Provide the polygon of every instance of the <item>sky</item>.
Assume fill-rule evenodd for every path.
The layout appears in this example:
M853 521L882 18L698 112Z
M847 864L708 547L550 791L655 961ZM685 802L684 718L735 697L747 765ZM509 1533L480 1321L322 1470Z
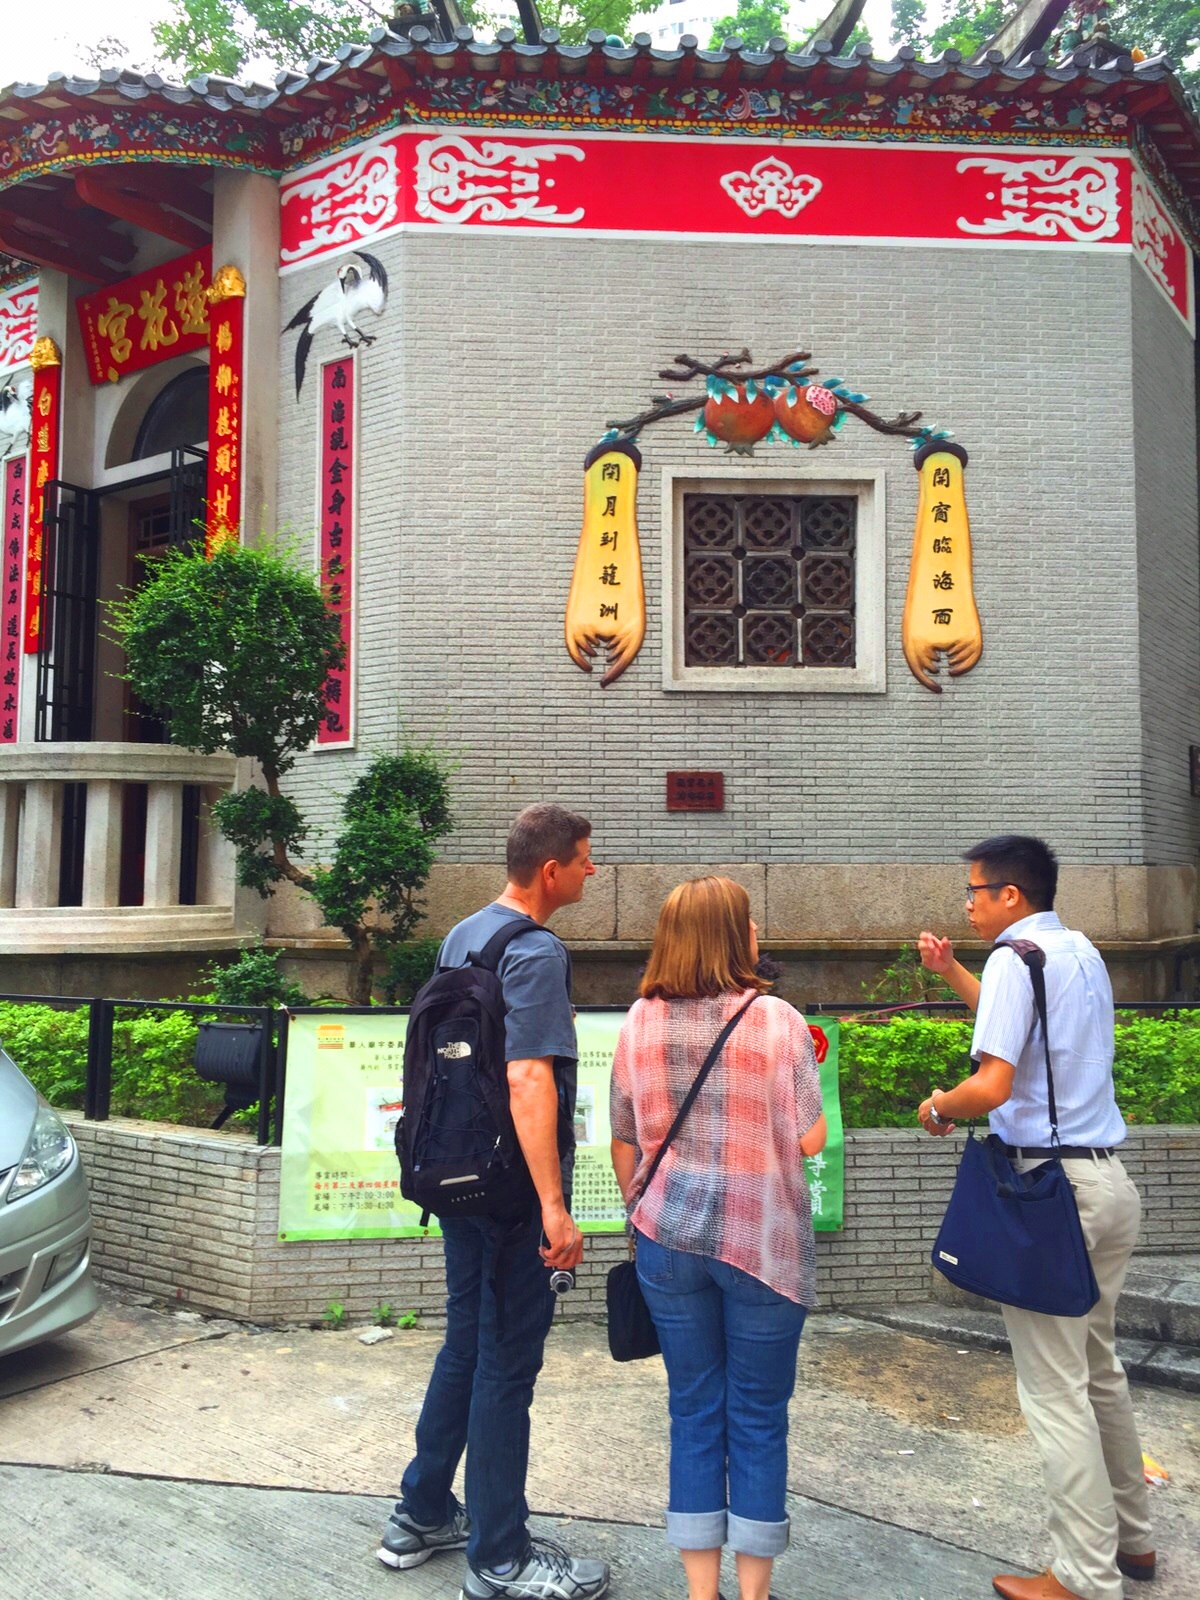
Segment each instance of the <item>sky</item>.
M17 6L14 2L4 7L7 14L0 35L0 88L14 82L44 82L50 71L78 69L86 66L86 51L106 37L117 37L128 48L124 58L139 66L150 63L152 56L151 26L169 12L168 0L122 0L119 7L98 6L95 0L42 0L37 4ZM871 29L877 50L890 54L886 47L890 30L891 0L868 0L864 20ZM256 63L258 78L274 76L268 63ZM939 8L935 2L928 7L931 15Z

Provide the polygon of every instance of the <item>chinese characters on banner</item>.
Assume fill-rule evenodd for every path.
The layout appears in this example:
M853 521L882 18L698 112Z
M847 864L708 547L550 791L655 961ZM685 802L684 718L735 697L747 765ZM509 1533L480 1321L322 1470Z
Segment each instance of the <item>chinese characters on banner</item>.
M239 534L241 523L243 426L244 324L245 283L238 269L226 265L218 272L208 293L210 302L209 449L207 480L207 551L210 555L216 545Z
M326 713L316 739L319 747L347 744L352 738L355 428L355 359L351 355L323 364L321 390L320 558L322 586L328 605L340 617L341 635L346 652L344 666L329 675L326 684Z
M902 645L909 668L923 686L939 694L942 688L933 675L940 656L945 655L951 677L967 672L978 662L983 651L981 625L973 591L972 551L964 483L967 451L946 439L935 439L918 451L913 461L920 475L919 501L907 594L902 623Z
M40 647L43 628L41 596L44 561L53 559L53 552L45 550L45 486L58 475L61 416L61 357L53 341L46 337L36 340L30 359L34 374L29 460L30 483L27 490L28 532L25 574L24 653L36 653Z
M84 349L91 383L97 385L113 381L169 358L206 348L209 342L209 310L206 292L211 271L211 249L206 247L84 296L77 301Z
M600 682L604 688L616 680L636 658L646 633L645 600L636 515L636 492L642 455L632 443L602 441L586 457L584 514L565 618L565 641L569 655L582 670L591 673L593 656L602 649L607 657L607 668Z
M19 645L20 629L21 560L28 495L28 461L26 455L9 459L5 467L3 489L4 568L3 588L0 592L0 685L0 745L15 743L17 736L21 650Z

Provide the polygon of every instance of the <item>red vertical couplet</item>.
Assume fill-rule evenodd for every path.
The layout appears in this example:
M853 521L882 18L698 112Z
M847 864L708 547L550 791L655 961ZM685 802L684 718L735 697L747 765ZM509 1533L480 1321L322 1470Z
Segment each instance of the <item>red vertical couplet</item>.
M321 390L320 558L322 587L329 606L340 618L341 634L346 653L343 667L329 676L326 683L326 713L317 735L318 747L348 744L352 738L354 540L356 444L355 358L351 355L323 364Z
M28 494L28 458L19 455L6 462L3 490L3 586L0 592L0 746L15 743L17 739L21 652L19 644L20 631L22 554Z
M244 327L245 283L237 269L228 265L219 270L207 292L211 307L209 316L210 352L206 553L210 555L225 540L239 537L242 519Z
M47 548L46 505L46 485L58 477L61 427L61 357L53 341L47 338L38 338L29 361L34 370L29 461L30 480L27 501L29 529L25 572L24 653L36 653L41 646L44 624L41 595L44 566L53 561L53 548Z

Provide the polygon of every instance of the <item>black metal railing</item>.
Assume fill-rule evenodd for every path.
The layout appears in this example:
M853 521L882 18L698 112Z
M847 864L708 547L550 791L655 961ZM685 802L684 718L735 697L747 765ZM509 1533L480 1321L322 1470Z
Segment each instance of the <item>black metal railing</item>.
M112 1088L114 1029L117 1013L122 1010L190 1013L202 1018L235 1017L256 1023L261 1029L258 1047L257 1074L258 1095L256 1133L257 1143L278 1145L282 1142L283 1082L286 1071L286 1013L264 1006L242 1006L195 1002L0 994L0 1003L39 1004L65 1009L89 1008L89 1020L83 1109L85 1120L104 1121L109 1120Z
M911 1002L880 1000L876 1001L831 1002L823 1001L804 1005L804 1011L814 1014L851 1016L857 1014L879 1015L881 1019L908 1014L919 1015L967 1015L969 1008L961 1001L921 1001ZM1150 1015L1200 1010L1200 1000L1148 1001L1118 1001L1114 1002L1116 1011Z
M35 1004L64 1009L90 1009L83 1112L86 1120L107 1121L110 1115L115 1021L119 1011L181 1012L204 1018L234 1017L251 1021L261 1028L257 1051L257 1107L256 1140L259 1144L281 1145L285 1104L289 1019L292 1014L406 1016L409 1006L309 1006L278 1009L267 1006L229 1005L216 1003L10 994L0 994L0 1003ZM898 1015L967 1016L968 1008L960 1001L881 1002L877 1001L822 1001L803 1004L809 1015L837 1016L874 1015L884 1020ZM1117 1012L1153 1016L1200 1012L1200 1001L1117 1001ZM582 1005L576 1008L582 1012L623 1010L619 1005Z

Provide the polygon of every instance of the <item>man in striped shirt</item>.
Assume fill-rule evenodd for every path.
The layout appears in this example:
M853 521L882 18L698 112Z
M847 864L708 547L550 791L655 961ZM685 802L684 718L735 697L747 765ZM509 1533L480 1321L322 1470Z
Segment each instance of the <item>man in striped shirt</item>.
M1085 935L1066 929L1053 909L1058 871L1054 853L1039 839L1008 835L986 840L964 854L969 866L967 913L976 935L996 945L978 980L956 960L950 940L922 932L918 946L925 966L941 975L976 1014L972 1050L978 1071L951 1090L934 1089L918 1110L919 1119L930 1135L945 1136L960 1121L986 1116L1019 1172L1029 1171L1050 1157L1051 1136L1044 1054L1028 968L1007 943L1030 940L1045 952L1048 1030L1064 1168L1072 1184L1101 1299L1084 1318L1056 1317L1003 1305L1023 1414L1042 1457L1054 1559L1041 1577L997 1576L993 1588L1007 1600L1123 1600L1122 1576L1152 1580L1155 1564L1141 1449L1124 1369L1115 1353L1115 1309L1138 1233L1141 1200L1116 1153L1127 1132L1113 1090L1114 1014L1111 985L1102 958Z

